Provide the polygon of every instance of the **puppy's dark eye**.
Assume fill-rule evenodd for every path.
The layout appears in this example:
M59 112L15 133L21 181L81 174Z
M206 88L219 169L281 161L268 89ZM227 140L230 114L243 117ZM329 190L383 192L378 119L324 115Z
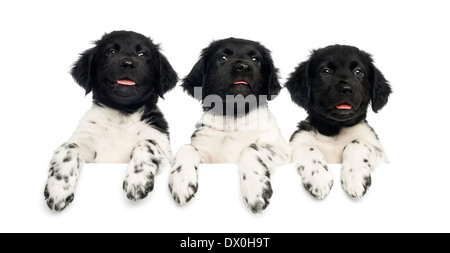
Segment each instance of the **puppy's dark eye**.
M107 54L109 56L117 54L117 51L113 49L112 49L108 51Z
M332 73L331 69L327 68L323 68L321 71L321 75L323 76L327 76L332 74Z
M221 55L220 57L219 55L218 61L220 62L224 62L228 60L228 57L225 55Z
M142 51L138 53L138 56L141 57L147 57L147 54L144 52Z
M252 60L254 63L260 63L260 62L259 58L255 57L253 57Z
M362 77L364 73L363 72L361 69L355 69L354 71L354 75L360 77Z

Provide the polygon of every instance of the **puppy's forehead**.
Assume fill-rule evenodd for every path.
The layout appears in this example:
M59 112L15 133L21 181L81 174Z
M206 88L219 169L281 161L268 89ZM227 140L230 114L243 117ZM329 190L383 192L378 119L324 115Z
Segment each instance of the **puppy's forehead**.
M238 55L242 54L251 55L261 54L260 50L259 49L259 44L256 42L246 40L238 39L227 39L229 40L218 41L216 45L214 45L215 47L215 53L224 53L230 55Z
M153 44L150 38L146 37L143 35L135 32L127 31L116 31L108 34L105 34L102 38L98 43L100 45L107 46L105 45L117 44L134 47L135 46L139 45L144 46L151 47Z
M366 64L368 60L366 54L355 47L349 46L345 46L335 45L333 46L329 46L318 50L314 52L313 57L313 62L318 65L329 63L336 64L342 66L346 66L356 62L362 64Z

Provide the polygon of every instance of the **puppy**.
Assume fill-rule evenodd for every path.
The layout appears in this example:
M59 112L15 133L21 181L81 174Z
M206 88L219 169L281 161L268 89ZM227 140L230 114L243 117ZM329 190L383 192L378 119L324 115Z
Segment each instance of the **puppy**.
M241 39L229 38L213 42L202 51L200 58L182 84L183 89L190 95L202 101L204 113L197 125L197 129L191 137L191 143L180 148L176 155L170 176L169 188L175 201L182 206L186 203L196 194L198 187L198 167L200 163L237 163L239 168L244 199L247 204L254 213L258 213L266 208L272 195L272 189L270 181L270 174L272 169L287 162L289 146L282 136L275 119L268 109L266 102L279 93L281 87L278 80L277 70L274 66L269 50L257 42Z
M301 63L291 75L286 84L293 101L306 110L309 116L306 120L300 122L297 130L291 137L292 160L295 164L302 179L304 187L315 197L319 199L325 198L333 185L333 177L326 163L342 163L341 172L341 182L344 189L352 198L357 199L363 197L371 184L371 169L388 160L376 134L366 120L367 111L370 103L373 111L377 112L386 105L392 89L382 74L374 65L371 56L355 47L340 45L334 45L313 51L309 59Z
M168 125L157 106L158 98L174 87L178 79L176 74L166 58L159 51L159 47L153 43L151 39L137 33L129 31L115 31L105 35L95 43L94 47L84 52L73 67L71 73L76 82L86 90L86 94L93 92L93 106L84 116L69 140L56 149L50 164L49 174L44 193L47 204L53 211L62 211L73 201L76 183L81 169L84 163L128 163L127 174L123 184L123 189L130 200L144 199L153 188L155 175L161 166L170 165L173 159L170 146L168 132Z

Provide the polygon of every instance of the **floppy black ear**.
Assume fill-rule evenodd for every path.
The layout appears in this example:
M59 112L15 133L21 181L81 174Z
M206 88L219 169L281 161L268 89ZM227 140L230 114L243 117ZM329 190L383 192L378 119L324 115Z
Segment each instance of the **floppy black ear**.
M309 72L310 60L302 62L289 77L287 82L285 86L291 94L291 99L297 104L305 109L308 109L308 105L310 100L311 81Z
M178 77L176 73L167 59L164 55L158 52L159 66L159 87L157 87L157 92L158 94L162 99L164 94L175 87L178 80Z
M74 64L71 71L71 74L74 79L81 87L85 89L86 93L86 95L91 92L92 88L91 82L92 70L92 64L95 53L97 51L97 47L94 47L82 53L79 59Z
M387 104L388 100L388 98L392 90L388 82L380 71L375 67L373 63L370 63L370 73L369 80L372 86L371 94L372 108L373 112L377 112L381 109Z
M183 80L182 86L184 91L185 91L190 95L195 98L199 100L203 99L203 95L201 94L195 94L194 90L196 86L197 87L203 87L205 75L204 56L202 56L194 66L190 72Z
M282 87L281 86L279 82L278 72L278 68L275 68L273 60L270 54L271 52L267 49L265 47L261 46L260 51L262 53L264 65L263 66L263 73L267 74L267 81L268 79L267 88L267 93L268 99L269 101L275 98L279 93Z

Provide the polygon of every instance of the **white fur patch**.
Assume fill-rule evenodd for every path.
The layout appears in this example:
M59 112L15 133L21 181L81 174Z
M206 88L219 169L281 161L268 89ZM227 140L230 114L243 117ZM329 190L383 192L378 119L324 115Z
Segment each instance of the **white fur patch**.
M49 175L44 193L48 206L55 211L61 211L73 201L76 184L83 162L94 163L126 163L130 162L123 186L128 198L135 200L144 198L153 187L154 176L160 166L171 164L173 158L170 147L170 143L167 134L161 132L142 120L143 109L131 114L125 114L107 107L95 105L81 119L77 128L69 140L55 151L50 166ZM153 154L149 151L148 147L152 148Z
M373 129L364 121L354 126L343 128L338 135L330 137L322 135L316 131L301 131L294 135L290 143L293 154L292 157L292 162L296 164L298 171L302 177L302 181L306 189L315 197L319 199L325 198L331 189L333 182L333 178L327 167L326 163L342 163L341 176L341 182L344 189L353 199L361 198L366 192L371 184L370 170L376 167L380 164L389 162L380 143Z
M209 112L205 113L198 123L197 131L193 134L190 145L183 146L177 154L171 171L169 187L176 202L182 205L189 201L194 195L198 187L198 177L196 168L200 162L205 163L237 163L240 170L244 198L250 209L256 213L261 212L268 205L272 192L270 181L271 170L289 161L289 146L282 136L275 119L266 107L260 107L241 117L216 115Z

